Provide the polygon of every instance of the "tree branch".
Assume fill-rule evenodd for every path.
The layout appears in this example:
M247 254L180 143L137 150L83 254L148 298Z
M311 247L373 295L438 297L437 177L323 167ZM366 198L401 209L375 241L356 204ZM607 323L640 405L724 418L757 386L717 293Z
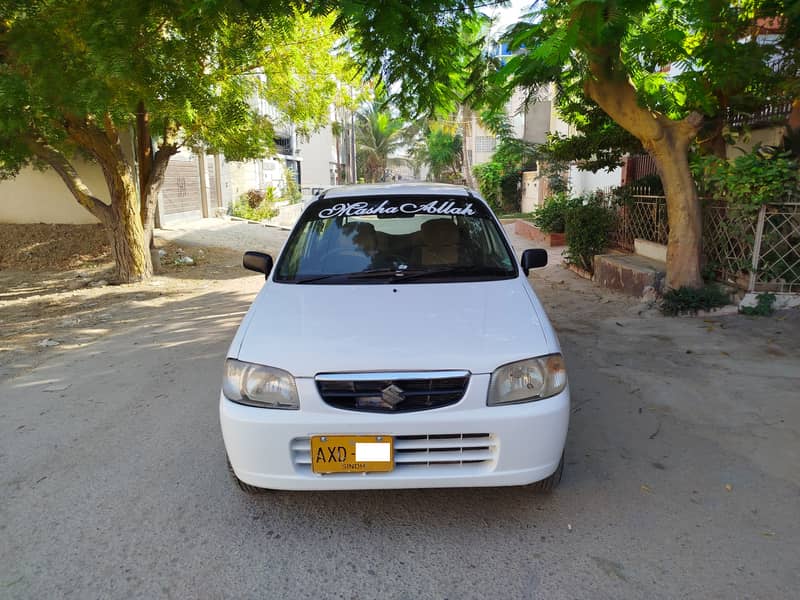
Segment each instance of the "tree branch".
M144 186L140 189L141 201L141 206L140 210L142 222L146 231L152 228L154 222L156 201L158 192L163 182L167 166L171 157L178 152L178 146L173 139L173 144L162 144L154 156Z
M100 221L106 223L110 218L110 207L92 194L90 190L82 180L73 166L62 153L50 145L33 138L27 138L26 143L35 155L48 164L57 172L77 201Z
M116 127L113 122L110 114L106 113L104 116L104 127L106 135L108 139L111 143L115 145L119 144L119 135Z
M658 118L658 113L654 113L640 106L633 86L627 79L623 79L610 72L600 63L592 62L590 66L591 76L585 81L585 91L613 120L643 142L646 140L655 141L664 136L662 124Z

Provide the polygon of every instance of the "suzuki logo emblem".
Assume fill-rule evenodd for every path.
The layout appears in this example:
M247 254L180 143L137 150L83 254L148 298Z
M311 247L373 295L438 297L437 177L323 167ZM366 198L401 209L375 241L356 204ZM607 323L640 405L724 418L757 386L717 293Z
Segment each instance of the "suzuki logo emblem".
M399 404L405 400L402 389L395 384L391 384L381 391L381 396L383 403L394 409Z

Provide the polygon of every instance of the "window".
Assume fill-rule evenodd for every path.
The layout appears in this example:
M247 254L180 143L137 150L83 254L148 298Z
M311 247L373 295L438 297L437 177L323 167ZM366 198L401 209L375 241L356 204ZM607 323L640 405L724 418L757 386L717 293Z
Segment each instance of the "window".
M494 151L496 146L496 138L492 136L476 136L476 152L482 152L486 153Z
M400 283L405 279L416 282L467 281L502 279L516 276L517 272L513 256L489 211L481 203L469 198L430 197L409 197L337 199L316 202L307 209L289 240L276 270L275 281L290 283L324 279L326 283Z

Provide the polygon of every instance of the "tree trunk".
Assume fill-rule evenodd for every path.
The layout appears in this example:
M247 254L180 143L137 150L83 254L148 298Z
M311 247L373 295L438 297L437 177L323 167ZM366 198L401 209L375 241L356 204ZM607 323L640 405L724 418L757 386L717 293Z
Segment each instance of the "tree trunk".
M139 167L139 215L145 247L148 248L148 256L151 266L158 263L158 257L154 244L153 232L155 223L158 193L163 182L165 173L169 160L178 150L175 138L177 127L174 123L167 122L164 124L163 139L158 151L154 154L153 149L150 116L143 101L137 104L136 137L136 144L137 160Z
M111 200L111 204L102 221L109 231L112 253L115 263L115 272L113 276L114 283L129 283L141 281L151 277L153 270L148 241L145 237L140 212L139 199L133 169L123 152L118 133L110 115L105 115L103 129L93 120L82 120L66 117L66 128L70 138L93 156L102 169Z
M688 161L688 142L671 140L669 135L651 145L650 153L653 157L663 186L666 199L669 228L669 235L667 249L667 273L666 284L667 288L676 288L684 286L697 288L703 286L699 260L702 255L702 210L695 183L690 172Z
M138 208L138 199L135 188L131 185L116 190L116 194L112 198L112 203L109 221L106 225L108 229L112 252L116 267L114 279L118 283L131 283L147 279L153 274L153 268L149 245L149 240L145 234L140 218Z
M688 163L688 150L690 142L696 137L703 120L702 114L694 113L679 121L672 120L663 115L640 106L633 86L625 76L615 72L609 65L613 61L603 62L589 63L592 76L585 82L585 91L611 118L641 141L644 147L655 160L665 193L670 231L667 252L667 288L691 287L698 288L703 286L700 267L702 246L702 214L695 184L692 178ZM597 49L597 56L604 56L603 50Z

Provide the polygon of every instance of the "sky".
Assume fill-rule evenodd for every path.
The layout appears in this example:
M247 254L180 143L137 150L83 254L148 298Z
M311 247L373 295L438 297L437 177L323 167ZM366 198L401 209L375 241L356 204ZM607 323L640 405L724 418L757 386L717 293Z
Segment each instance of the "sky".
M489 6L482 9L483 13L497 20L492 31L499 33L503 31L518 20L520 16L528 12L534 0L511 0L507 6Z

